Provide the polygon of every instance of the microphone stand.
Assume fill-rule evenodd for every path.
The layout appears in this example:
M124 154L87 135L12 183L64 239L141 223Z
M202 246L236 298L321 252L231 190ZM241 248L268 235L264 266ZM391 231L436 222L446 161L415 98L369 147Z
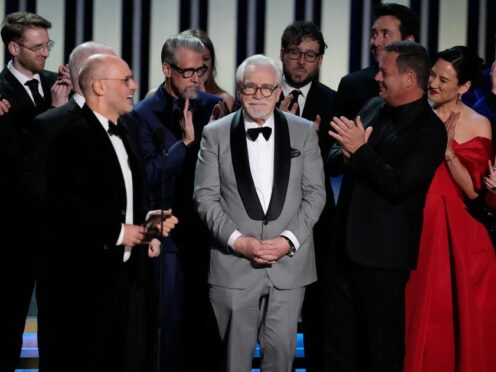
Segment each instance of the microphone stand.
M164 272L164 261L165 257L163 253L163 247L161 247L161 251L159 257L159 281L158 308L157 321L158 325L157 330L156 357L156 372L161 372L161 351L162 329L162 316L161 309L162 311L163 292L164 284L163 286ZM165 171L167 154L163 146L163 138L162 136L160 146L160 156L162 169L161 178L161 188L159 201L160 203L160 233L162 242L164 239L163 235L164 207L165 183ZM165 240L164 245L165 247Z

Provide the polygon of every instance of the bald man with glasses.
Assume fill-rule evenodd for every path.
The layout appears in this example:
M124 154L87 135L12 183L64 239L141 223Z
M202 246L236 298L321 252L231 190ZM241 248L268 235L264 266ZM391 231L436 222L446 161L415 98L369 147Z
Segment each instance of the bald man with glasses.
M198 369L189 364L202 360L203 365L197 368L205 371L205 360L209 358L204 343L206 336L202 331L209 326L204 323L208 316L208 302L206 285L206 273L208 249L208 232L197 216L192 202L194 171L203 127L208 123L214 107L220 99L215 96L200 91L201 78L207 71L202 56L204 46L200 40L194 37L182 35L168 37L163 46L161 56L162 68L165 80L153 93L135 106L132 115L140 124L140 136L153 208L172 208L182 225L171 238L162 242L163 253L164 277L161 279L157 277L155 283L158 291L162 292L160 328L162 336L160 348L161 369L170 372ZM184 341L188 350L195 350L196 358L183 358ZM206 315L201 318L196 315L200 312ZM163 153L167 153L167 159L164 163ZM163 179L167 180L162 190ZM183 331L182 323L188 328Z

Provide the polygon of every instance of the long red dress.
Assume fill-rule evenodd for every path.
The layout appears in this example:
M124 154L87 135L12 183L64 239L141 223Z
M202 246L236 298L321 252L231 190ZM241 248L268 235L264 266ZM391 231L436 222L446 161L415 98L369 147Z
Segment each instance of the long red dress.
M406 289L406 339L405 372L496 372L496 258L495 251L485 227L473 218L466 210L463 193L453 180L444 162L437 170L427 195L417 270L412 273ZM477 189L483 188L482 179L488 172L487 160L492 158L492 142L486 138L476 137L462 144L453 141L453 148L458 158L468 170Z

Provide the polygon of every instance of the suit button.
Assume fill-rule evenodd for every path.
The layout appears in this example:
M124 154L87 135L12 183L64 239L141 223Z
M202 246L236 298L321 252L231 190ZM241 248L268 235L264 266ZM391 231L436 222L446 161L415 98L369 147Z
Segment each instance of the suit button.
M263 222L264 225L268 225L268 221L266 218Z
M108 250L109 248L107 244L104 244L103 248L104 250Z
M126 210L122 209L124 210L121 210L121 215L124 216L126 215Z

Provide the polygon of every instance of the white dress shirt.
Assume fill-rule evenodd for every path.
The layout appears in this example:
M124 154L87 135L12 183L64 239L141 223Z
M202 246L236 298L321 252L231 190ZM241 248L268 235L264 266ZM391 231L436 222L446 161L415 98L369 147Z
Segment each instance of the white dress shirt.
M115 135L108 134L109 125L109 120L98 113L93 111L96 116L108 135L114 149L118 158L124 181L126 192L126 203L125 224L133 224L133 182L132 173L128 161L128 155L123 142L121 138ZM130 256L132 247L129 246L125 246L123 261L126 262ZM116 245L121 245L124 237L124 224L122 224L120 233Z
M31 91L27 85L24 85L30 80L34 79L38 80L38 90L42 98L43 96L44 98L44 93L42 88L40 76L38 73L34 74L32 78L26 76L22 73L13 67L12 62L13 61L9 61L7 67L8 69L13 75L21 84L26 91L33 102L34 103L34 99Z
M291 94L292 90L298 90L302 93L298 96L298 104L300 112L300 116L301 116L304 110L305 105L308 94L312 84L312 81L300 88L295 88L288 84L286 80L284 78L283 80L282 88L283 92L285 98L286 97Z
M274 164L274 115L272 114L262 126L260 126L243 113L245 132L249 129L263 127L270 127L272 131L271 135L267 141L261 133L254 142L246 136L248 155L251 175L255 186L256 191L264 213L266 214L270 203L273 186ZM280 234L290 239L297 250L299 247L299 243L295 235L290 230L285 230ZM231 235L228 241L228 246L233 248L235 240L243 234L239 230L235 230Z

